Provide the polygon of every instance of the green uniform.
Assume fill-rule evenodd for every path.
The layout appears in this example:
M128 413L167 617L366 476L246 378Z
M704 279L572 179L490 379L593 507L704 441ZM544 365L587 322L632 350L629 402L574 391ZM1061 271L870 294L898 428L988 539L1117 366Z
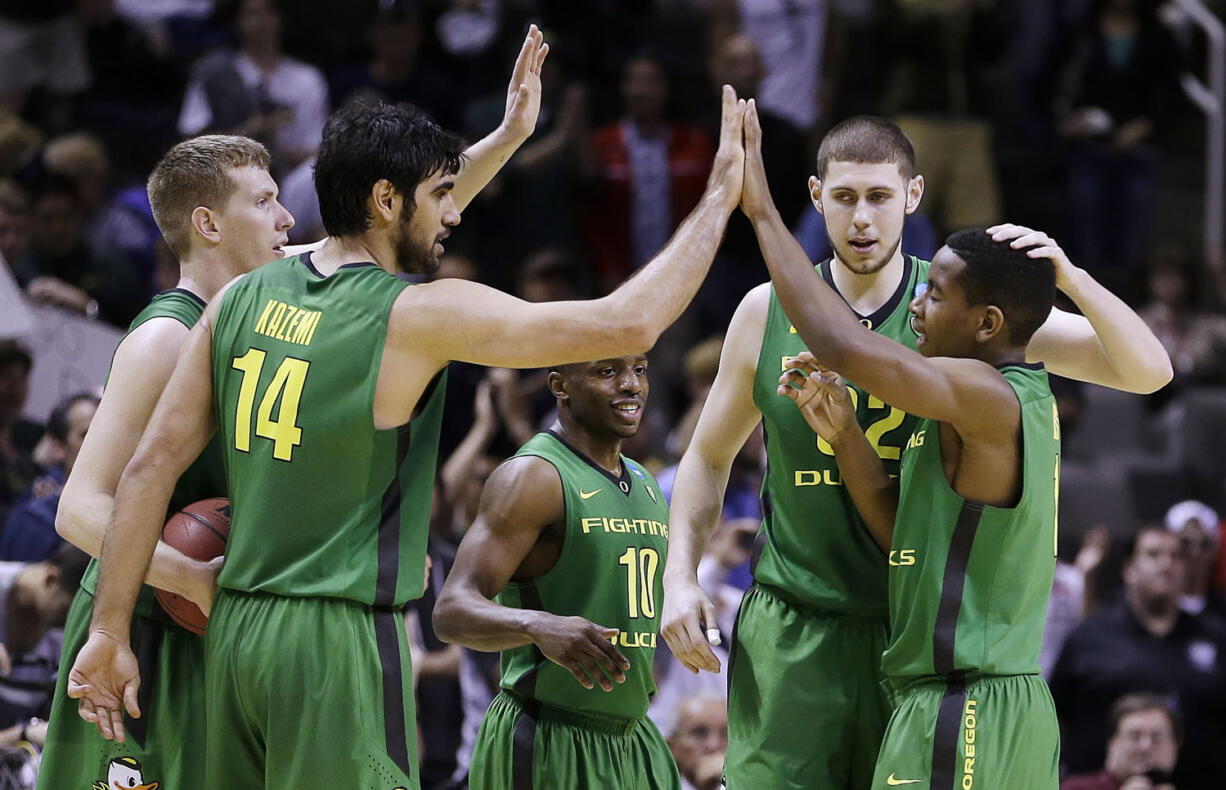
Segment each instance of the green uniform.
M534 644L502 653L502 689L484 720L475 746L469 783L473 790L536 790L607 786L627 790L679 789L677 769L666 744L646 713L655 688L652 672L662 598L662 573L667 554L668 506L654 479L642 466L624 456L619 477L600 468L554 433L541 433L524 445L516 455L541 457L557 469L563 488L566 517L564 543L554 568L529 582L509 582L495 600L502 605L584 618L620 631L611 641L630 663L624 684L614 684L612 692L583 688L569 671L546 659Z
M408 284L370 263L348 264L326 278L313 269L309 254L270 263L247 275L223 295L213 333L213 372L218 435L223 446L232 508L231 531L207 642L208 787L419 787L414 705L403 617L403 604L422 593L426 542L444 390L442 376L422 395L415 419L398 429L378 430L373 421L375 391L392 304Z
M730 659L729 743L725 774L729 790L754 790L758 788L863 788L869 783L890 707L880 688L880 658L888 636L887 558L866 529L842 483L831 447L816 437L792 402L776 393L784 362L806 349L783 310L772 287L767 320L753 388L754 400L764 419L768 465L762 491L763 522L756 544L753 571L755 582L741 605ZM851 385L859 421L891 474L897 474L901 453L916 419ZM858 317L869 328L915 349L908 306L919 284L926 282L929 263L906 255L902 280L888 302L872 315ZM832 260L817 267L833 288Z
M1058 729L1054 707L1037 665L1054 571L1060 442L1056 405L1041 365L1006 365L1000 370L1017 395L1021 407L1022 493L1014 508L991 507L962 498L949 485L941 462L939 422L923 419L910 438L904 460L893 546L896 559L889 570L892 641L881 662L897 702L881 751L872 788L892 787L900 780L919 779L917 789L1019 788L1056 790L1058 782Z
M137 760L147 783L156 781L169 790L203 787L204 743L204 639L173 624L157 603L151 587L142 586L131 625L132 646L140 665L141 686L139 692L141 719L125 718L126 742L118 743L101 738L96 726L79 718L77 701L67 698L67 674L88 637L98 573L98 561L92 560L65 622L63 654L39 778L40 789L89 788L96 782L105 782L111 760L127 757ZM172 512L195 501L225 495L225 483L219 446L214 440L177 482L171 501ZM128 334L152 318L172 318L190 329L204 311L205 303L187 290L175 289L158 294L132 322Z

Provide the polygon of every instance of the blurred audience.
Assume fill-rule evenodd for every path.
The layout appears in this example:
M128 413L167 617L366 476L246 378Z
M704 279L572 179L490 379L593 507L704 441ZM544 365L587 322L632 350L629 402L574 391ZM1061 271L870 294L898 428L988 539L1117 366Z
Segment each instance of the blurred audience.
M679 705L675 724L668 741L682 778L682 790L715 790L720 787L724 759L727 748L728 726L726 700L719 695L700 695L685 699Z
M33 459L33 450L42 433L41 427L23 418L29 387L29 380L33 362L29 353L16 341L0 339L0 523L7 518L9 511L21 495L27 491L38 475L38 468Z
M77 0L4 0L0 5L0 107L14 113L31 110L30 103L39 105L32 110L43 128L53 131L64 130L71 120L71 98L89 86L91 79L81 27L75 13Z
M1179 750L1181 729L1176 713L1164 698L1150 694L1129 694L1119 699L1112 707L1110 717L1111 726L1104 769L1097 774L1066 777L1061 783L1060 790L1176 790L1171 781Z
M1226 594L1214 587L1212 574L1219 550L1220 530L1218 513L1203 503L1191 499L1173 505L1167 512L1164 521L1166 529L1178 536L1183 550L1186 568L1183 594L1180 599L1180 609L1195 616L1207 611L1222 620L1226 625Z

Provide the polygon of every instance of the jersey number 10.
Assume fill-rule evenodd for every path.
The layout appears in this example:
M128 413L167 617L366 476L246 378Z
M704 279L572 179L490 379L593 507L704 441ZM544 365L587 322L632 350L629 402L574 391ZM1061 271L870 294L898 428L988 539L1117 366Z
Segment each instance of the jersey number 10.
M264 392L256 412L255 435L273 441L273 457L278 460L291 461L294 447L300 445L302 430L297 424L300 401L310 363L301 359L286 356L282 361ZM242 372L235 418L234 432L235 450L250 453L252 415L258 383L267 354L262 349L250 348L247 353L232 360L231 367ZM279 400L276 418L271 415Z
M651 619L656 617L655 584L655 577L659 567L660 559L658 552L651 548L628 547L625 553L619 557L618 562L627 569L627 584L629 617L636 619L640 617Z

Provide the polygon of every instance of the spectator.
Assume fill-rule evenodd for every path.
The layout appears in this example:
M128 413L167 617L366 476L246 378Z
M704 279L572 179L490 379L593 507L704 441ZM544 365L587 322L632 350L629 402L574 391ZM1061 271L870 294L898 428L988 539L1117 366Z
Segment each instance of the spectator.
M1060 790L1175 790L1170 781L1179 750L1180 730L1176 714L1163 698L1149 694L1130 694L1118 699L1111 709L1111 727L1105 766L1098 774L1066 777L1061 783Z
M1218 554L1220 531L1218 514L1204 503L1188 499L1173 506L1167 512L1164 519L1166 528L1177 535L1183 548L1186 569L1184 589L1180 601L1180 609L1195 616L1206 610L1226 622L1226 596L1213 587L1212 571Z
M1063 727L1062 755L1071 774L1092 772L1103 765L1109 706L1124 693L1147 692L1170 698L1186 725L1187 739L1176 772L1176 787L1203 788L1219 786L1220 770L1218 754L1226 738L1226 635L1219 621L1206 615L1194 616L1180 610L1179 600L1184 588L1185 566L1178 537L1160 527L1142 528L1124 568L1125 593L1123 602L1098 610L1068 636L1049 683Z
M55 517L59 502L62 485L71 472L100 399L92 393L79 393L66 399L56 406L48 418L47 435L59 467L54 472L54 483L46 486L36 486L14 507L4 523L3 531L0 535L0 561L38 562L50 558L64 542L55 529Z
M22 418L28 394L32 357L16 341L4 340L0 342L0 519L7 518L9 510L33 482L39 471L31 455L41 433L40 428Z
M0 261L10 269L24 256L29 240L29 202L24 192L12 180L2 180L0 184Z
M49 713L60 661L63 623L89 559L87 554L65 543L48 560L31 563L0 562L0 649L0 664L6 671L0 674L0 743L16 741L23 730L32 742L45 733L45 726L30 720L35 717L45 719Z
M86 217L83 205L72 182L60 176L49 174L43 177L35 188L32 204L30 243L26 253L14 266L15 275L30 299L60 307L90 318L102 318L115 325L127 325L150 296L151 284L148 277L143 278L123 259L111 253L91 249L86 238Z
M724 758L727 747L728 720L726 702L723 698L713 695L700 695L684 700L679 707L676 725L668 742L681 774L683 790L716 790L720 785Z
M587 207L587 242L603 289L615 285L654 256L666 243L682 218L694 207L703 190L714 152L706 135L694 126L669 122L666 113L669 97L669 81L661 62L648 54L631 58L623 67L621 81L622 117L619 122L596 130L591 137L600 170L598 187Z
M269 148L274 166L279 174L287 173L313 156L318 147L328 111L327 87L322 74L315 68L283 54L281 50L281 17L274 0L240 0L238 7L239 50L206 56L196 66L188 86L178 123L179 131L188 136L207 131L225 131L245 135L264 142Z
M1170 357L1175 376L1173 384L1174 389L1203 384L1226 384L1226 317L1200 309L1192 300L1194 289L1194 267L1192 259L1184 248L1162 247L1155 252L1147 273L1149 301L1138 313L1162 343Z
M1098 524L1085 532L1073 563L1066 560L1067 553L1062 545L1057 560L1039 662L1043 676L1050 679L1055 663L1066 638L1096 606L1097 571L1110 545L1110 537L1107 528ZM1063 531L1059 538L1065 538Z
M1149 218L1161 155L1154 141L1176 116L1182 92L1179 84L1180 50L1156 14L1159 4L1154 0L1096 0L1084 22L1052 50L1061 56L1052 67L1057 83L1054 105L1057 132L1068 144L1069 207L1071 215L1069 254L1111 290L1129 300L1136 297L1132 279L1141 266L1149 240Z
M66 128L71 118L71 97L90 85L90 76L82 31L75 14L76 0L5 0L0 5L0 107L16 114L26 109L27 99L36 92L42 93L43 105L36 114L42 128L57 131Z

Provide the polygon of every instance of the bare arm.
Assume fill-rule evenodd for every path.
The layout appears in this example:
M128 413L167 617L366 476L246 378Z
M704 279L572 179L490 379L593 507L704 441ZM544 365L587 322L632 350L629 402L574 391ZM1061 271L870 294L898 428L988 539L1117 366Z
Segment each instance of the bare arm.
M607 640L619 630L600 626L579 617L562 617L545 612L506 607L491 600L507 584L549 526L564 522L565 508L561 481L554 466L539 458L526 457L509 460L492 473L483 492L479 514L462 541L455 562L434 609L433 620L436 633L443 640L483 651L498 651L535 643L546 657L569 670L584 687L593 688L593 678L608 692L614 682L624 682L629 663Z
M444 496L450 501L454 502L464 483L472 473L475 461L485 452L497 429L492 398L492 385L489 375L477 385L474 407L474 417L470 430L443 465L440 474Z
M91 423L71 475L64 486L56 516L56 530L65 539L95 557L100 556L104 537L112 512L115 491L124 467L131 458L159 397L170 377L181 348L189 334L189 329L172 318L155 318L142 325L122 341L114 357L104 396ZM183 582L191 576L191 569L200 569L203 565L158 540L145 580L151 585L180 594L189 593Z
M770 285L764 284L753 289L742 301L730 324L722 352L719 370L696 426L694 435L681 461L675 479L670 510L669 554L663 579L665 594L660 630L673 653L689 670L719 672L719 661L709 647L709 639L702 629L716 629L715 607L697 583L697 568L705 549L719 523L728 477L734 458L762 417L753 399L753 383L767 317Z
M711 264L728 218L740 195L743 153L740 140L742 109L731 88L725 86L720 146L707 189L693 213L683 222L664 249L647 265L613 293L596 301L529 303L475 283L446 279L405 290L394 307L388 342L409 357L425 358L423 367L436 369L451 359L486 365L522 368L645 352L679 315L692 298ZM433 339L427 349L419 342L424 331Z
M1055 269L1057 287L1071 299L1081 312L1081 316L1054 309L1045 323L1036 331L1027 347L1027 362L1042 362L1051 373L1133 393L1151 393L1171 381L1173 371L1167 352L1146 324L1132 309L1083 270L1073 265L1058 244L1044 233L1015 225L999 225L987 230L997 242L1011 239L1014 249L1028 248L1029 257L1052 259Z

